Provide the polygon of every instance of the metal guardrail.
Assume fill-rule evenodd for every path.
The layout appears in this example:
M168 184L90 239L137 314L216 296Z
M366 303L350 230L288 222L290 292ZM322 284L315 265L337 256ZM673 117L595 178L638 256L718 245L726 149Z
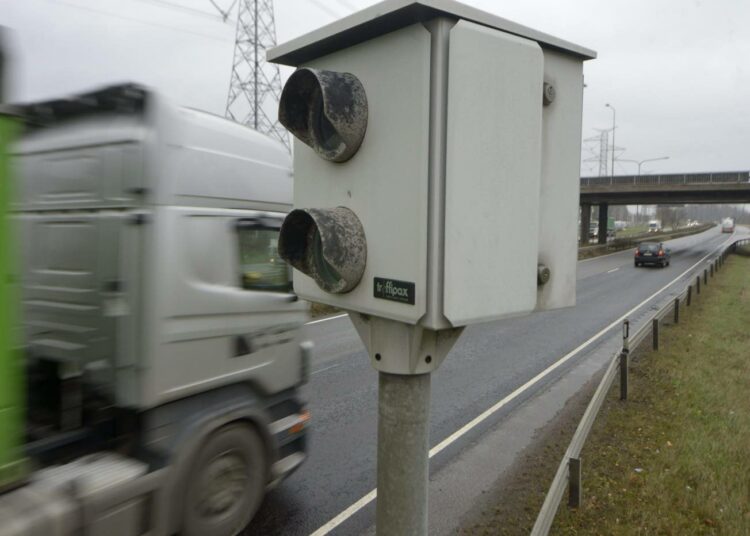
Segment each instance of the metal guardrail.
M628 363L630 353L651 336L653 350L659 350L659 326L671 312L671 321L678 324L681 306L690 306L694 299L694 295L700 295L701 285L705 286L721 268L730 252L736 251L737 247L750 244L750 239L741 239L734 242L722 250L696 277L695 281L690 283L672 300L664 305L646 322L634 334L630 335L630 322L626 319L623 324L623 342L622 349L614 354L594 394L581 419L565 454L558 468L547 495L531 532L531 536L546 536L549 532L566 489L568 490L568 506L578 508L581 504L583 483L582 478L581 452L605 399L615 379L619 374L620 382L620 400L628 400Z
M705 173L677 174L644 175L609 176L599 177L581 177L580 182L581 187L588 186L647 185L684 185L749 183L750 179L750 171L739 171L737 172Z

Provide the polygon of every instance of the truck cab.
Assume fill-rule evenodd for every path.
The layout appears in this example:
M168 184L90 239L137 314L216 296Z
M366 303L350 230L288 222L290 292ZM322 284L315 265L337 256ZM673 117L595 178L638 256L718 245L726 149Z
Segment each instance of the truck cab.
M26 483L25 502L0 496L0 517L17 516L25 534L108 534L115 525L119 535L172 534L231 536L243 530L258 508L265 490L295 470L305 460L307 413L299 391L307 379L311 346L303 336L308 307L292 293L290 271L276 252L278 230L292 200L291 160L284 146L248 128L207 113L175 105L149 89L129 83L57 100L20 105L17 109L26 124L24 133L12 152L17 193L13 210L24 255L20 279L27 397L25 451L37 469ZM25 518L11 506L34 501L57 516Z

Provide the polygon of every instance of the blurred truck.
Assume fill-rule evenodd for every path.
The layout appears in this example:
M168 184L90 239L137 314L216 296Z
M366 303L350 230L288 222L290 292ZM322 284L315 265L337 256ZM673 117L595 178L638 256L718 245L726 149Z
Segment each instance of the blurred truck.
M733 233L735 229L735 221L732 217L727 217L722 220L722 225L721 227L722 233Z
M121 85L67 98L17 106L25 130L12 150L15 191L12 222L18 228L23 260L19 276L22 311L23 374L16 375L14 391L25 391L21 449L30 471L0 497L0 536L61 535L122 536L184 534L191 536L231 536L243 530L258 508L265 490L295 470L304 461L308 415L298 390L308 377L311 346L302 336L308 308L292 293L290 271L276 253L277 232L293 198L290 156L281 144L243 126L210 114L177 106L138 85Z

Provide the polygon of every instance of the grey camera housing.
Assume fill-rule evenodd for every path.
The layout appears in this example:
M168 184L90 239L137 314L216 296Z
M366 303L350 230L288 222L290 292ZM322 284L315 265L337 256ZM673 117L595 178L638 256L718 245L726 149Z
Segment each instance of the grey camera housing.
M367 120L357 149L340 160L328 158L297 133L294 146L295 208L306 210L346 207L356 215L366 237L366 264L358 283L344 293L331 293L306 274L295 271L295 291L303 298L436 331L546 309L574 305L583 77L582 62L596 55L591 51L455 2L444 0L407 1L388 0L269 51L268 60L300 68L298 77L324 72L353 76L363 88ZM279 116L292 125L283 97ZM543 285L539 283L540 264L546 271Z

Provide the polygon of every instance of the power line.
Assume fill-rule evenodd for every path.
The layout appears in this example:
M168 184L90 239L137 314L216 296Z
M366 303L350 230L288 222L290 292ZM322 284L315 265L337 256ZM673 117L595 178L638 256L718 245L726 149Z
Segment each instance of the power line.
M236 20L229 19L229 14L237 3L237 0L233 0L228 8L224 9L217 4L215 0L209 0L210 2L221 15L224 22L230 21L236 23Z
M226 43L228 39L217 37L186 29L132 17L121 15L111 12L67 2L63 0L46 0L44 1L78 9L128 21L170 30L193 35L216 41Z
M213 20L217 20L217 15L209 12L194 8L174 3L167 0L138 0L138 1L151 4L158 5L176 10L182 11L188 14L204 16Z
M346 8L353 12L358 10L361 9L357 7L347 0L336 0L337 2Z
M337 19L341 18L341 15L324 4L319 0L311 0L314 5L315 5L321 10L325 12L334 18Z

